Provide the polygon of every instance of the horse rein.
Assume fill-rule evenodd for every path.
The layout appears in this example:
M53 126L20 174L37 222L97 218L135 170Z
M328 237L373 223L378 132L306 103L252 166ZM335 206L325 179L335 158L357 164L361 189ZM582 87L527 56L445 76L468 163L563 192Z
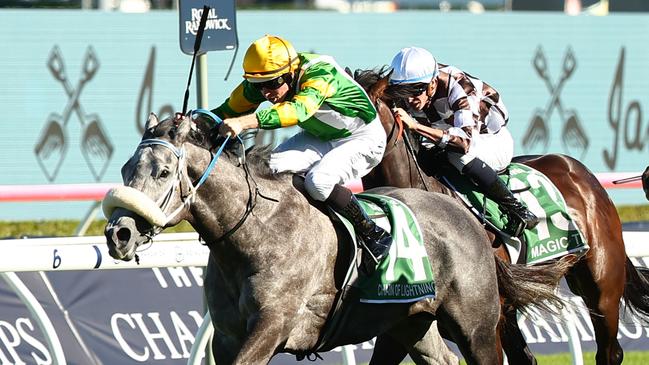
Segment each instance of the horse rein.
M147 139L140 142L137 148L155 145L162 146L172 151L177 158L178 162L175 173L176 179L169 186L156 202L163 212L167 209L168 205L176 189L182 190L181 183L184 177L188 183L190 193L186 196L181 195L182 204L171 213L167 215L167 223L175 217L184 209L189 207L196 195L197 189L204 183L211 172L230 138L228 134L216 153L212 155L210 163L200 178L198 182L194 185L190 178L182 173L183 168L186 164L186 155L184 147L179 148L167 141L160 139ZM245 210L242 216L237 223L220 237L212 242L206 243L208 247L215 243L223 241L232 235L241 227L256 205L258 195L267 200L278 202L276 199L261 194L257 185L249 170L245 157L245 150L240 159L240 163L245 174L245 178L248 189L248 198ZM149 241L156 235L160 233L164 228L160 226L152 226L150 230L144 233L148 237ZM243 142L241 138L237 137L242 146L243 148ZM251 179L255 186L254 193L252 186Z
M169 214L165 213L166 217L166 222L170 221L193 202L198 188L203 184L213 169L224 148L230 137L227 136L217 152L212 157L210 163L195 185L189 177L183 174L183 170L186 165L186 153L184 147L178 148L173 144L165 140L154 138L142 140L139 144L136 150L145 147L156 146L161 146L171 151L178 160L178 163L174 173L176 177L169 185L155 202L164 213L167 209L172 197L176 190L180 191L180 198L182 202L178 207ZM151 229L144 233L148 237L149 241L163 230L165 226L152 226ZM182 194L182 182L184 178L189 186L189 194L185 195Z
M391 131L390 136L394 131L396 125L398 125L399 131L396 135L394 145L396 145L400 136L401 136L408 152L408 156L411 158L414 163L420 180L424 188L424 190L429 191L429 189L423 176L421 167L419 165L414 148L411 143L408 134L404 132L403 122L398 114L394 115L395 122ZM395 149L393 148L390 152L391 152Z

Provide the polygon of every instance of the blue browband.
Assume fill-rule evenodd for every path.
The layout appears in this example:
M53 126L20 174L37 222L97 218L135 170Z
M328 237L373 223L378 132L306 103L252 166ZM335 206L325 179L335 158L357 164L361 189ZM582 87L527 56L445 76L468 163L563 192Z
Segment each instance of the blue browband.
M203 115L207 117L213 121L214 122L214 126L216 126L222 123L222 119L209 110L208 110L200 108L198 109L188 111L188 115L193 119L191 120L196 119L196 115Z
M199 181L195 187L196 188L203 184L216 164L217 159L218 159L231 136L228 134L220 147L213 157L210 163L199 180ZM222 119L210 111L208 110L199 108L188 112L193 120L197 118L198 115L202 115L207 117L214 122L214 128L222 123Z

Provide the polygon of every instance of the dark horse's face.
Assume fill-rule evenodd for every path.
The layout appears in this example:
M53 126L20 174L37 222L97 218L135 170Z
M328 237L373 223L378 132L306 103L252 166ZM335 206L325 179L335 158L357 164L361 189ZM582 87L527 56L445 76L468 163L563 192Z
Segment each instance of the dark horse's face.
M103 202L104 212L107 216L108 220L104 231L110 255L116 259L130 261L135 256L137 247L148 241L164 227L173 226L181 221L186 208L183 204L181 196L187 188L186 165L177 154L181 149L183 138L182 127L190 124L186 118L177 126L173 120L166 120L160 123L155 115L151 114L147 122L145 134L134 154L124 165L121 170L124 185L110 191Z

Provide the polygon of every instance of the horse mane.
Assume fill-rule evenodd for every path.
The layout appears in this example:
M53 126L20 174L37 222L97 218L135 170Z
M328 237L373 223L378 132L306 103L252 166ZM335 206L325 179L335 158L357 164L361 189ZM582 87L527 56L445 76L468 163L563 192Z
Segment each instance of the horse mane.
M200 121L196 123L192 123L188 129L185 124L189 119L186 118L181 121L177 121L172 118L168 118L161 121L153 127L145 130L142 139L164 139L178 146L185 142L206 150L213 151L217 148L224 142L224 138L214 136L216 132L213 127ZM271 171L269 164L270 155L273 149L271 145L254 146L245 150L246 162L248 167L256 176L270 180L277 180L284 175L290 175L285 173L276 174ZM241 147L239 140L235 138L228 141L221 158L225 158L231 163L235 165L239 164L239 158Z
M254 175L269 180L278 180L284 176L289 176L293 173L274 173L271 169L269 165L270 156L273 150L273 146L269 145L257 146L255 145L245 151L246 164L247 164L249 170L254 172ZM224 151L225 152L224 156L232 163L236 165L239 164L239 155L237 151L240 147L239 142L237 140L228 143L228 145Z
M354 78L365 90L373 103L376 104L380 100L384 98L384 92L388 86L388 78L391 72L390 66L383 66L378 68L363 70L356 70L354 73Z

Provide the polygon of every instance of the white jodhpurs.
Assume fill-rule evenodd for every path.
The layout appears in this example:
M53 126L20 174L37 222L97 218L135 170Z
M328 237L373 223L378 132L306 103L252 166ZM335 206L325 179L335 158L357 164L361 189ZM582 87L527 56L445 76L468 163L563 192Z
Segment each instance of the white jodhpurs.
M323 141L304 131L300 132L276 147L271 155L269 163L271 170L276 173L283 172L290 172L297 173L306 172L305 185L307 191L311 197L319 201L323 201L327 199L336 184L343 184L364 176L381 161L385 149L386 134L378 118L358 129L349 137L328 141Z
M452 152L447 152L448 160L456 169L461 172L464 166L477 157L489 166L496 171L502 170L510 164L513 157L514 142L511 134L504 125L496 134L478 134L473 136L468 153L463 154Z

